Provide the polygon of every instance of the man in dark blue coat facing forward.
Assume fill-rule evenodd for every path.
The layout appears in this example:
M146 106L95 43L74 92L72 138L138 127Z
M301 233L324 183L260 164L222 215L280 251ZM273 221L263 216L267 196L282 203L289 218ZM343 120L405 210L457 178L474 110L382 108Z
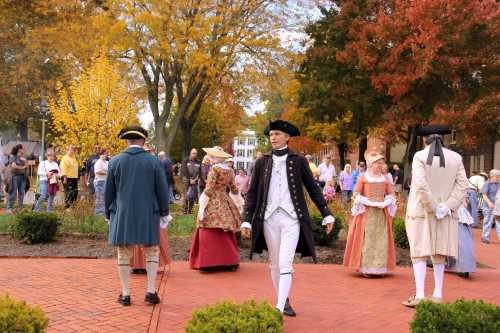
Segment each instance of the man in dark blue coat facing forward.
M145 151L143 147L147 136L147 131L141 127L133 127L123 128L118 138L127 140L128 148L110 161L108 171L105 195L106 218L110 221L108 244L117 247L119 274L122 286L122 292L117 301L126 307L131 304L128 280L130 273L130 261L133 245L143 245L147 261L146 265L148 281L148 286L145 301L152 304L158 304L160 300L156 292L155 283L159 259L159 238L160 228L166 228L170 220L168 187L164 171L158 159Z

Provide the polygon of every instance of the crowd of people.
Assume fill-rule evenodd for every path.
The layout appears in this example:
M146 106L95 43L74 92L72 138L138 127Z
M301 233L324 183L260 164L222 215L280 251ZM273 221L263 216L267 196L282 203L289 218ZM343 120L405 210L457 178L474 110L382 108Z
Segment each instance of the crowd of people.
M171 220L169 205L174 202L175 187L174 174L178 171L182 183L183 213L192 214L197 205L196 226L189 253L190 268L204 271L237 270L241 261L235 233L251 239L250 255L268 250L271 277L276 296L276 307L283 315L296 316L289 297L292 280L295 253L316 258L305 191L320 213L327 233L332 231L335 220L329 206L339 191L343 202L352 204L343 266L368 278L381 277L393 273L396 261L392 224L402 192L408 195L405 220L415 280L416 293L402 303L412 308L425 299L441 302L445 269L467 276L476 269L472 228L480 227L479 208L483 216L482 242L490 244L490 232L494 224L500 239L500 171L494 169L488 173L475 173L467 180L461 156L443 146L443 135L451 132L444 126L422 127L419 131L425 145L413 158L412 177L405 177L397 164L390 172L384 154L374 150L366 151L364 162L360 162L353 168L348 162L338 175L330 154L317 167L310 155L303 156L288 149L288 139L301 134L297 127L287 121L277 120L270 123L264 133L271 143L272 151L265 154L259 152L255 161L246 169L235 170L232 156L220 147L202 148L206 154L200 163L196 148L176 167L163 151L156 155L145 147L148 132L140 127L127 127L120 132L119 138L127 141L128 148L110 160L108 152L96 145L94 154L86 160L83 178L89 190L95 197L95 213L104 215L109 224L109 244L117 247L119 273L122 289L117 302L125 306L132 304L127 280L132 270L148 274L148 286L145 301L154 304L160 302L155 287L155 277L159 267L168 262L168 245L166 228ZM66 208L70 208L78 198L79 164L73 147L69 147L58 164L53 148L47 150L47 159L38 165L38 198L33 207L38 212L47 200L47 211L52 211L59 181L64 187ZM16 196L21 207L27 186L26 165L22 146L18 145L12 151L3 173L8 185L8 211L13 208ZM425 297L424 290L426 267L430 262L434 269L434 291L431 297Z

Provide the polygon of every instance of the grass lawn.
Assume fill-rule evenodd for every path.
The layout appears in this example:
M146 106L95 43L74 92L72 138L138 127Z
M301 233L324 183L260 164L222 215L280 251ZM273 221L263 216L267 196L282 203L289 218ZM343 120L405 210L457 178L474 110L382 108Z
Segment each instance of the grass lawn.
M194 215L173 215L173 220L170 224L168 229L169 235L174 236L191 236L196 227L196 224Z
M12 219L12 215L0 215L0 231L1 233L6 232L8 232L8 222Z

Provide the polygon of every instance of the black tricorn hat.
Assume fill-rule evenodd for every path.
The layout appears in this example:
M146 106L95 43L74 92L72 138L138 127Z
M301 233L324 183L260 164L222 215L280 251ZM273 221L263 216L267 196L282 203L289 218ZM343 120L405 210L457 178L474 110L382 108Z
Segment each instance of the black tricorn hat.
M434 134L442 135L451 134L451 130L446 126L442 125L426 125L428 126L423 126L418 129L417 134L420 136L428 136Z
M269 132L272 130L279 130L286 133L292 137L295 136L300 136L300 132L298 128L292 124L286 121L282 120L276 120L274 121L270 121L264 132L265 136L269 136Z
M123 139L135 140L136 139L145 139L148 137L148 133L145 129L140 126L128 126L130 127L126 127L119 132L118 138Z

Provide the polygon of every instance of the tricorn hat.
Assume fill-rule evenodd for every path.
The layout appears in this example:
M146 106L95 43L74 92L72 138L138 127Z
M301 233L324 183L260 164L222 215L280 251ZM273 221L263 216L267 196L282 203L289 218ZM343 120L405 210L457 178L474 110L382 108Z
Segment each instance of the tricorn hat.
M269 132L272 130L278 130L286 133L292 137L295 136L300 136L300 132L298 128L289 122L282 120L276 120L274 121L270 121L264 132L265 136L269 136Z
M130 127L126 127L119 132L118 138L123 139L135 140L136 139L147 139L148 135L148 133L145 129L140 126L128 126Z
M418 129L417 134L420 136L428 136L434 134L442 135L451 134L451 130L446 126L442 125L426 125L428 126L423 126Z
M233 156L229 154L224 151L222 147L218 146L215 146L211 148L202 148L208 155L214 157L218 158L222 158L227 159L232 157Z

